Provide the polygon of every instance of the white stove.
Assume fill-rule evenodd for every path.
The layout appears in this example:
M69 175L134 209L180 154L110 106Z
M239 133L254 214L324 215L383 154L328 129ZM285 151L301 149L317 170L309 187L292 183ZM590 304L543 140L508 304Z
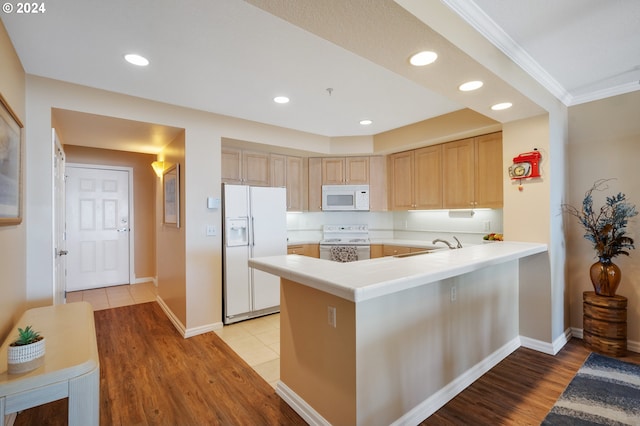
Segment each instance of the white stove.
M370 245L368 225L364 224L358 225L323 225L323 238L320 242L320 258L323 259L345 262L357 260L364 260L370 258Z

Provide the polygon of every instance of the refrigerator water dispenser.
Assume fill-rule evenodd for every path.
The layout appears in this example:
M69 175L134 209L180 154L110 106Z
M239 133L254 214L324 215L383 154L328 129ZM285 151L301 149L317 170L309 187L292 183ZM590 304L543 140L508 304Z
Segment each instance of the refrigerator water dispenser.
M226 223L226 230L225 234L226 238L226 244L228 247L239 246L244 246L248 245L248 217L243 217L241 218L227 218Z

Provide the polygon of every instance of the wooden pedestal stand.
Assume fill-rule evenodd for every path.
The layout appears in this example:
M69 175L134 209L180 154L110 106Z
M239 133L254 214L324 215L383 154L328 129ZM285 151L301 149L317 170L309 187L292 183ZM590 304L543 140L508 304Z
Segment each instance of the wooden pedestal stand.
M610 297L596 295L593 291L583 292L583 340L587 347L593 351L606 355L617 357L625 356L627 345L627 298L618 295Z

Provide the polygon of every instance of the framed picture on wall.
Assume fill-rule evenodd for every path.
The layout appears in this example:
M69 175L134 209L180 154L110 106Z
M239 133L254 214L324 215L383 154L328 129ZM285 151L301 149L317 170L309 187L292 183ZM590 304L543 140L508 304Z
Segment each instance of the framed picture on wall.
M13 225L21 223L22 219L21 214L22 197L21 172L21 144L22 130L23 126L19 119L1 94L0 95L0 214L0 225Z
M179 227L180 196L179 191L179 164L176 164L165 170L163 174L163 223L166 225L171 225L177 228Z

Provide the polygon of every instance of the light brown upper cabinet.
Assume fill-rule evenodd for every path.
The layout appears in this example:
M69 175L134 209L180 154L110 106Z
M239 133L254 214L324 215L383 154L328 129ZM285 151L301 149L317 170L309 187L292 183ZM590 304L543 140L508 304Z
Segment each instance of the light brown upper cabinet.
M502 132L495 133L443 144L443 186L444 208L457 209L480 208L501 208L503 204L503 197Z
M308 211L322 211L322 158L313 157L308 159Z
M306 181L304 172L305 168L304 159L300 157L282 155L278 154L270 154L270 186L277 187L285 187L287 191L287 210L292 211L303 211L306 207Z
M475 177L475 170L474 139L470 138L444 144L443 151L443 174L444 190L443 195L445 208L454 209L467 209L475 207L474 203L475 199L474 187Z
M308 211L321 211L321 193L322 185L336 185L347 184L351 185L370 184L370 211L384 211L388 210L387 191L387 168L385 156L377 156L359 157L327 157L323 158L313 157L308 159Z
M221 151L221 178L222 182L229 183L242 184L258 186L270 186L270 159L268 153L243 150L229 147L223 147Z
M340 185L345 184L349 185L364 184L369 184L369 157L346 157L330 158L322 158L322 185Z
M286 156L286 177L287 199L287 209L291 211L302 211L307 209L306 197L307 181L305 178L305 159L293 156Z
M221 151L221 178L222 182L227 183L242 184L242 151L239 149L229 148L223 147Z
M415 150L414 155L414 163L415 167L414 174L414 179L415 183L414 192L415 208L423 210L430 209L441 209L443 205L442 168L442 145L436 145Z
M370 211L388 211L387 183L387 162L385 156L371 156L369 159L369 166L370 202Z
M389 155L390 204L392 210L408 210L413 209L415 204L414 199L414 151L406 151Z
M418 209L422 210L433 209L439 209L443 207L442 186L442 145L436 145L414 150L391 154L389 158L390 201L392 210L405 210Z
M494 133L475 137L476 171L475 200L478 208L503 208L503 194L504 180L502 148L502 132Z
M275 187L286 187L287 179L287 169L286 171L287 160L285 155L274 154L270 154L270 186Z

